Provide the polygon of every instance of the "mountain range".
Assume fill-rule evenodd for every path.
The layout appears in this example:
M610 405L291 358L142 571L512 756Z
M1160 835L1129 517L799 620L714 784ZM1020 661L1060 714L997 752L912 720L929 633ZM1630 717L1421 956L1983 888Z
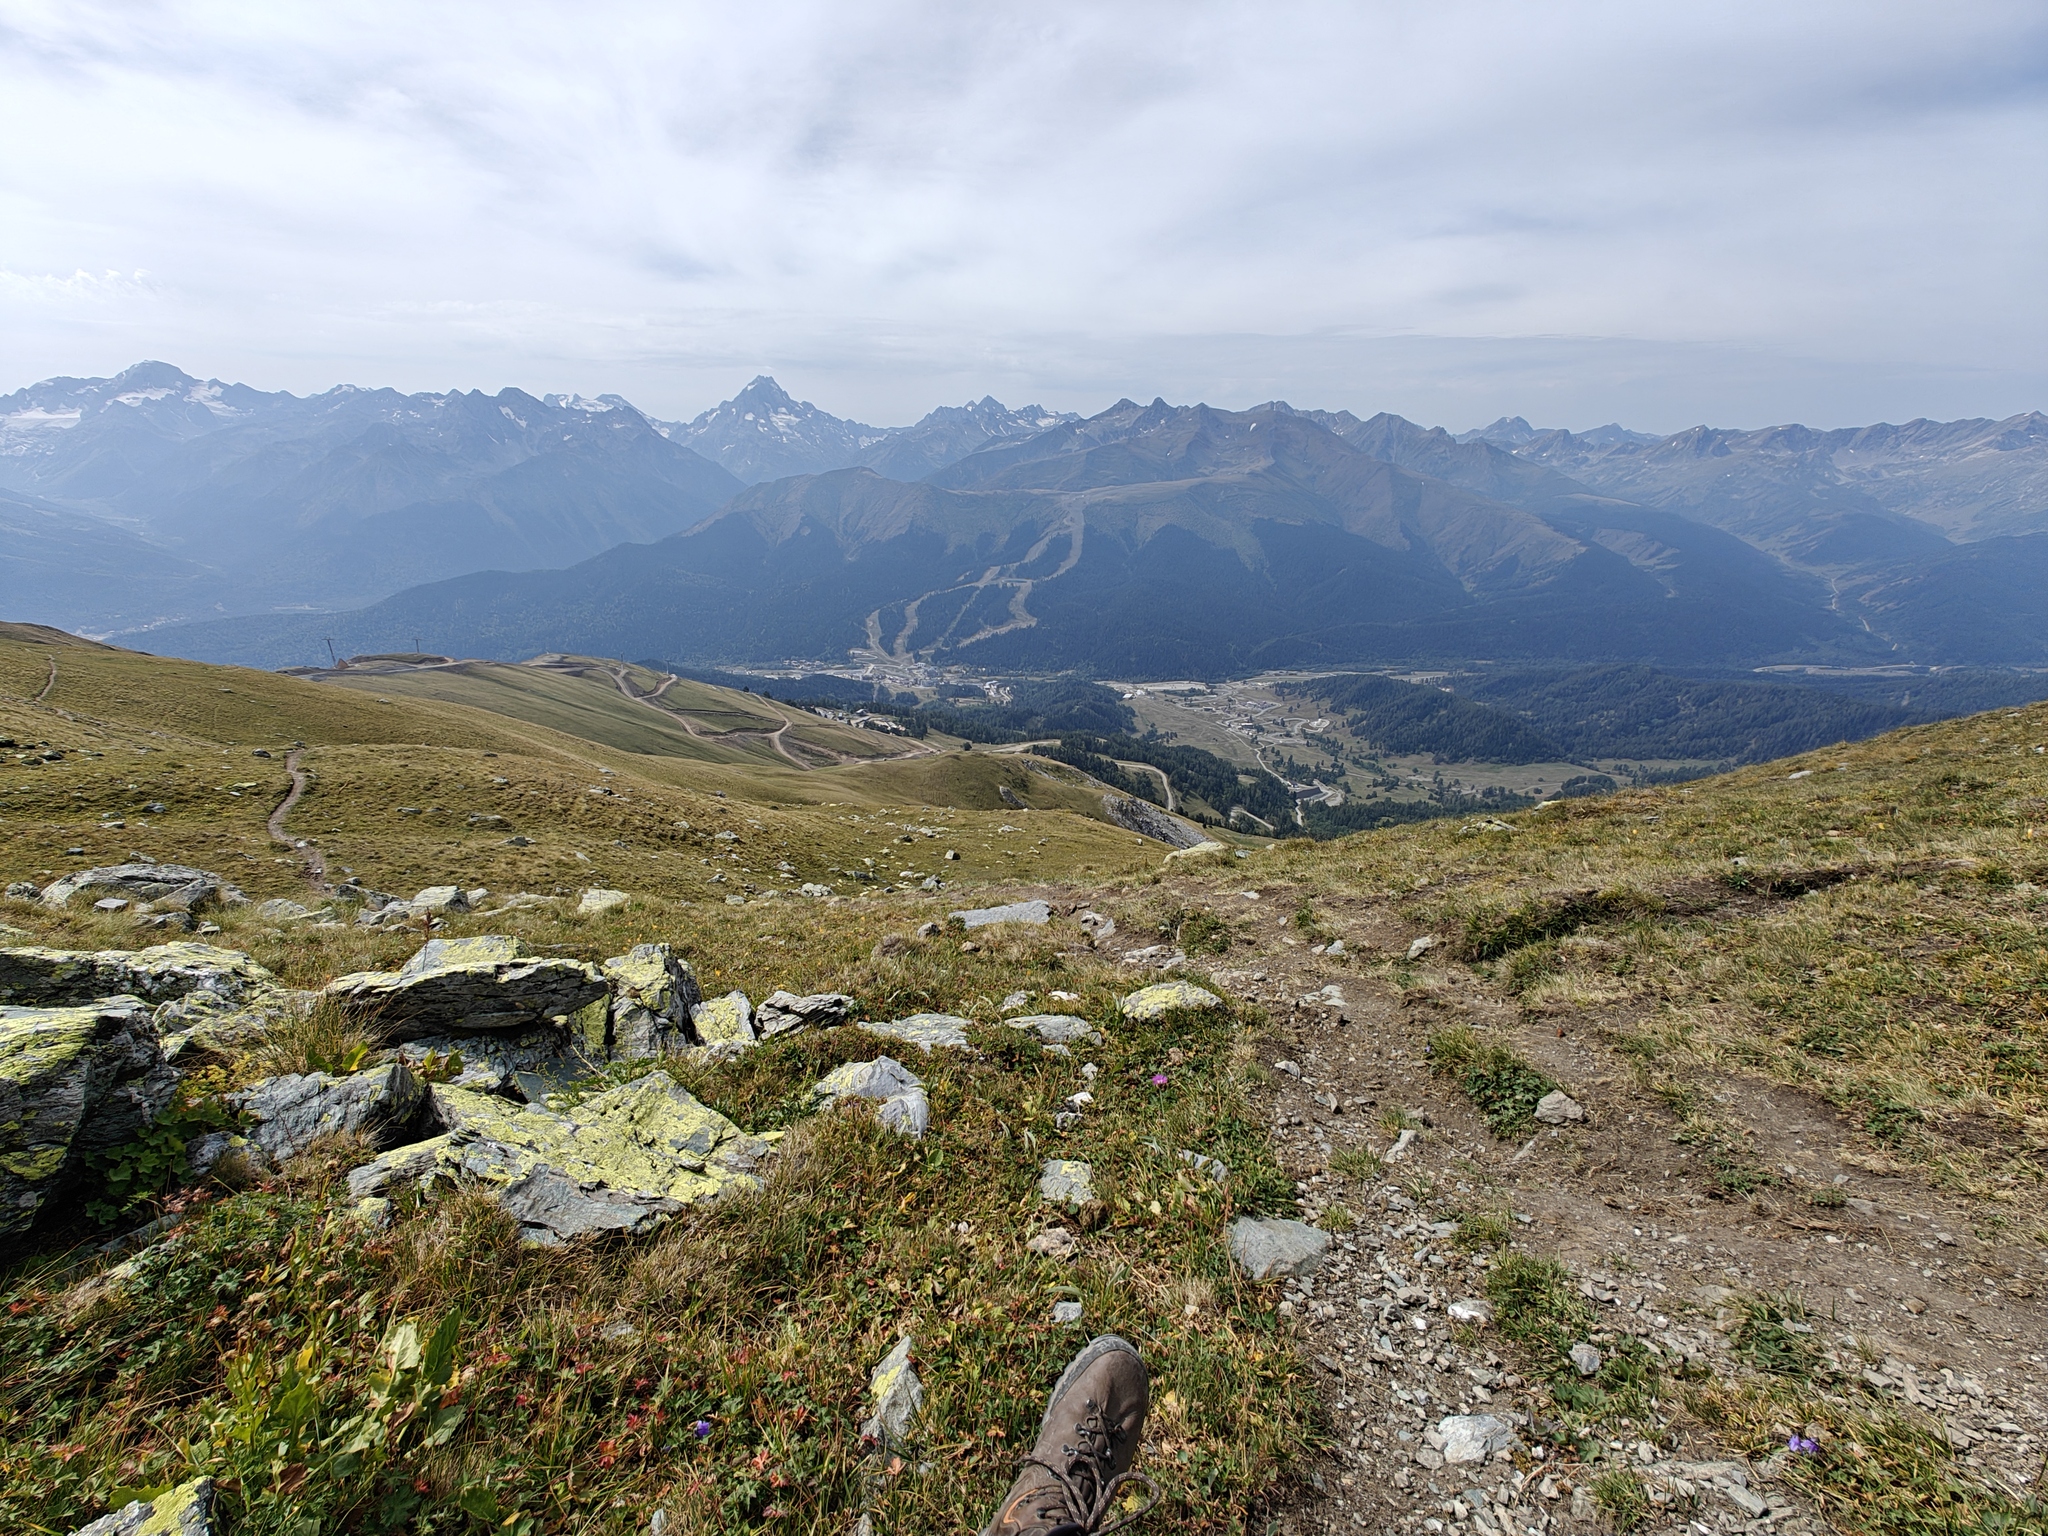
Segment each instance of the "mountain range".
M552 650L739 663L860 654L1136 676L1489 659L1729 669L1776 664L2042 664L2048 647L2048 418L1749 433L1700 428L1660 439L1615 426L1577 435L1509 418L1470 434L1275 402L1242 412L1124 400L1089 419L984 399L887 430L832 416L764 378L688 423L651 419L622 398L339 389L304 399L204 381L152 362L109 380L51 380L0 400L0 595L18 616L106 633L149 629L151 647L266 666L319 660L327 637L360 652L423 644L462 654L517 656Z

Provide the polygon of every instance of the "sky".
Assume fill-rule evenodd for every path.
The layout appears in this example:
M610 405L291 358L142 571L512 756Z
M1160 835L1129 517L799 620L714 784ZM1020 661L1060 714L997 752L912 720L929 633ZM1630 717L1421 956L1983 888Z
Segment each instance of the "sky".
M343 384L624 394L656 417L691 417L764 372L831 412L886 426L980 395L1092 413L1120 397L1391 411L1456 430L1519 414L1542 426L1836 425L2048 409L2048 8L2033 0L1550 3L1546 0L1289 3L775 4L154 4L0 3L0 390L162 358L197 375L304 393Z

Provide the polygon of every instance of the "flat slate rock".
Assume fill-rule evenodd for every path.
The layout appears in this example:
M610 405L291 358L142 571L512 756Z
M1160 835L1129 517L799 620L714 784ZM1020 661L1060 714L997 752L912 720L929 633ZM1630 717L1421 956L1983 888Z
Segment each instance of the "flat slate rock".
M923 1012L894 1022L866 1022L857 1027L865 1032L914 1044L927 1052L936 1047L965 1049L970 1047L965 1030L972 1026L972 1021L956 1016Z
M1254 1282L1276 1277L1299 1277L1311 1274L1320 1266L1330 1247L1329 1235L1312 1226L1294 1220L1241 1217L1232 1222L1227 1234L1231 1256Z
M408 1140L426 1102L426 1090L401 1060L342 1078L323 1073L293 1074L266 1079L229 1099L247 1120L245 1136L276 1165L301 1153L320 1137L332 1134L361 1134L380 1150Z
M812 1093L832 1103L842 1098L860 1098L878 1102L877 1122L913 1138L921 1138L929 1124L929 1103L922 1081L891 1057L884 1056L871 1061L845 1063L813 1086Z
M1092 1183L1092 1166L1085 1162L1053 1158L1044 1164L1039 1184L1040 1194L1046 1201L1080 1207L1097 1199Z
M151 1003L167 1002L197 991L207 991L224 1003L235 1003L279 991L276 977L245 954L192 941L180 941L134 950L72 951L34 946L0 949L0 1002L28 1005L82 1004L124 993Z
M727 994L696 1004L690 1012L692 1028L700 1044L712 1047L740 1048L753 1044L757 1038L752 1019L752 1009L744 991L734 990Z
M1173 980L1145 987L1123 998L1119 1006L1125 1017L1137 1020L1155 1020L1177 1011L1206 1010L1222 1006L1222 1000L1214 994L1183 980Z
M1041 1040L1049 1044L1070 1045L1076 1043L1101 1045L1104 1037L1087 1021L1073 1015L1039 1014L1016 1017L1004 1021L1010 1028L1035 1032Z
M968 929L1011 922L1043 925L1050 921L1050 909L1048 903L1040 898L996 907L952 911L948 916L959 920Z
M850 994L824 993L799 996L779 988L762 1001L755 1011L754 1022L760 1037L766 1039L808 1027L829 1028L844 1024L857 1002Z
M499 935L467 939L431 940L397 972L355 973L329 982L324 994L350 1013L371 1020L388 1040L401 1041L437 1034L522 1030L572 1017L610 995L604 975L595 967L576 960L528 956L518 940Z

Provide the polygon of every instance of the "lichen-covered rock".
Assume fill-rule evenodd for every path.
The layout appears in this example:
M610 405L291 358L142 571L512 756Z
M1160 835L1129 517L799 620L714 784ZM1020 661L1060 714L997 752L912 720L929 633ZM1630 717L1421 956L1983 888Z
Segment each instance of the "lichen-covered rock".
M35 946L0 949L0 1002L27 1005L81 1004L116 995L134 995L154 1004L169 1001L203 989L227 1004L237 1004L278 991L276 976L243 953L191 941L180 941L134 950L70 951Z
M1146 987L1124 997L1120 1004L1124 1017L1144 1021L1156 1020L1177 1011L1211 1009L1221 1006L1221 998L1184 980L1173 980Z
M528 1242L555 1243L601 1231L645 1231L682 1206L760 1185L755 1171L772 1144L768 1138L751 1136L697 1100L664 1072L656 1071L561 1113L444 1085L433 1090L434 1113L447 1132L424 1142L396 1149L351 1172L348 1188L356 1200L387 1196L401 1187L442 1178L474 1180L496 1188L501 1200L515 1190L512 1209ZM525 1184L531 1175L545 1172L558 1177Z
M79 1170L89 1155L130 1141L154 1120L176 1092L176 1073L164 1057L146 1006L129 996L83 1007L42 1009L0 1008L0 1236L25 1231L54 1192Z
M1013 1029L1034 1031L1044 1043L1059 1045L1071 1045L1075 1043L1098 1045L1103 1044L1103 1038L1099 1031L1083 1019L1070 1015L1040 1015L1021 1016L1004 1021Z
M72 1536L211 1536L212 1479L203 1476L173 1488L149 1502L137 1500L79 1529Z
M502 936L428 941L398 972L355 973L330 982L324 992L345 1010L374 1024L389 1041L406 1041L429 1035L523 1030L566 1019L609 994L602 972L575 959L531 957L519 940Z
M844 1025L856 1004L854 997L840 993L827 993L799 996L784 990L777 990L766 998L755 1011L754 1023L760 1038L767 1039L809 1027L827 1028Z
M960 921L966 929L1005 923L1046 924L1051 916L1048 903L1040 898L996 907L953 911L948 916Z
M913 1338L906 1334L883 1360L871 1370L869 1389L872 1412L861 1428L861 1439L888 1447L902 1443L907 1437L923 1399L922 1383L912 1363Z
M876 1120L884 1126L918 1139L929 1126L929 1103L922 1081L891 1057L883 1056L872 1061L845 1063L814 1085L812 1093L829 1102L846 1097L877 1101Z
M602 969L612 989L604 1051L607 1058L648 1059L682 1049L689 1043L690 1012L702 999L693 970L664 943L642 943L624 955L605 960Z
M1041 1197L1050 1202L1079 1207L1094 1201L1097 1197L1092 1184L1092 1166L1085 1162L1053 1158L1044 1164L1039 1185Z
M576 911L579 916L598 915L624 904L630 899L629 894L622 890L592 887L582 893Z
M88 893L146 901L159 908L192 911L216 902L238 904L247 900L243 893L216 873L188 866L135 862L120 865L96 867L63 878L42 889L39 899L46 905L64 908L75 894Z
M693 1031L700 1044L714 1048L741 1049L755 1043L756 1035L752 1021L752 1009L744 992L735 990L723 996L703 1001L691 1009L690 1016Z
M1294 1220L1240 1217L1227 1229L1230 1254L1250 1278L1259 1282L1275 1276L1296 1277L1312 1274L1321 1264L1331 1243L1328 1234L1312 1226Z
M893 1022L865 1022L858 1027L865 1032L914 1044L927 1053L935 1047L963 1049L970 1047L966 1031L973 1021L956 1016L932 1013L921 1013Z
M321 1136L344 1133L361 1134L381 1149L407 1139L425 1107L426 1091L401 1060L343 1078L324 1073L294 1074L267 1079L234 1096L232 1102L248 1118L247 1138L275 1164L298 1155Z

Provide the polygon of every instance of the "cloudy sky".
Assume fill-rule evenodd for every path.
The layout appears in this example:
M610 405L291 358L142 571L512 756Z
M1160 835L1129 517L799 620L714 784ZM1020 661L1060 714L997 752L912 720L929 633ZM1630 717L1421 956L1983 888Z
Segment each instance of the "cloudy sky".
M161 357L197 374L304 392L342 383L622 392L656 415L692 415L763 371L831 411L887 425L981 393L1092 412L1122 395L1242 406L1274 397L1465 427L1509 413L1546 425L1835 424L2048 409L2048 17L2038 0L1692 0L1287 3L779 4L99 4L0 2L0 388Z

